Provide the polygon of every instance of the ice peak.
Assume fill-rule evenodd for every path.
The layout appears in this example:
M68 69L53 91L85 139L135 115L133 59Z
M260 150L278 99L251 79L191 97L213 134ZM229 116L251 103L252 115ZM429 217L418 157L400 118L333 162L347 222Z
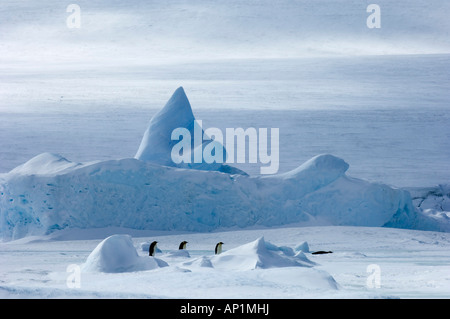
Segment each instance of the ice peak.
M215 162L210 164L205 162L198 163L196 162L175 164L171 157L172 149L178 142L178 140L172 140L172 132L178 128L183 128L187 129L193 138L196 131L201 131L201 136L203 136L204 132L196 121L189 101L182 86L175 90L175 91L164 107L153 116L145 133L135 157L136 159L167 166L172 166L186 168L191 168L203 170L218 171L231 174L242 174L246 175L246 173L238 169L225 164ZM195 147L204 147L212 141L207 139L197 146L192 143L191 150L192 155ZM223 154L227 153L222 144L217 147L223 147Z
M185 122L189 122L195 120L190 103L184 90L181 86L177 88L162 110L156 114L152 121L153 122L160 121L163 119L168 120L173 119L184 120Z
M140 160L154 162L165 165L170 165L170 153L174 143L171 139L171 134L173 130L179 127L183 127L188 129L192 129L194 124L195 118L192 112L191 106L183 88L179 87L173 94L164 107L153 116L145 133L135 157Z

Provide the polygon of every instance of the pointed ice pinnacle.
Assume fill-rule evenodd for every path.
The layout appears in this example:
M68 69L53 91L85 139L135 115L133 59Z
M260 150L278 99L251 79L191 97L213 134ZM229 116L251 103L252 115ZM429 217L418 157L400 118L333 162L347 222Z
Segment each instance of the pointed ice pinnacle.
M192 111L191 106L183 88L179 87L166 104L163 109L156 113L150 121L148 128L145 132L139 148L134 158L144 161L156 163L161 165L186 168L190 168L213 171L219 171L234 174L242 174L246 175L246 173L238 169L222 163L216 163L208 164L204 162L200 163L184 163L178 164L174 163L171 157L172 148L179 142L171 139L172 133L176 128L186 128L194 137L194 127L198 125ZM204 148L207 144L211 143L211 140L205 140L200 147ZM192 143L191 150L191 154L193 154L194 145ZM226 154L225 147L222 154Z
M156 113L150 121L148 128L145 132L139 148L134 158L144 161L155 162L164 165L173 166L170 155L172 147L177 143L170 138L173 130L179 127L184 127L191 131L193 127L195 119L189 102L183 88L179 87L166 104L163 109Z

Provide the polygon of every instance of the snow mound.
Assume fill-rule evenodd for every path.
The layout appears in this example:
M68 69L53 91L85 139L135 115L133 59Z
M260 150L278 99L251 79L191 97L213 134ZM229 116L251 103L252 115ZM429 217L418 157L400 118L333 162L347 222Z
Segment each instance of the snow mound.
M87 272L94 272L117 273L124 272L148 270L163 267L168 265L165 261L152 257L144 257L138 255L131 238L129 235L113 235L103 240L91 253L82 267L82 271Z
M310 252L309 248L309 244L305 241L304 241L300 243L293 249L297 252L301 252L300 251L305 253L309 253Z
M163 256L167 257L179 257L190 258L190 255L188 250L184 249L180 250L176 250L168 252Z
M265 245L267 250L275 251L276 252L280 252L288 256L293 256L295 255L294 251L291 247L285 246L277 246L269 242L265 241Z
M229 250L221 254L211 257L211 262L214 268L218 269L237 270L241 270L264 269L282 267L311 267L314 263L310 261L304 255L304 258L294 258L285 254L282 249L276 249L276 246L272 244L266 244L263 237L261 237L254 241Z
M201 148L202 154L204 148L210 143L219 143L205 137L200 146L194 144L194 131L201 132L202 136L206 134L196 121L189 101L183 88L179 87L166 104L158 113L153 116L146 131L145 132L135 158L141 160L167 166L226 172L232 174L246 174L246 173L234 167L220 163L195 163L193 157L195 147ZM191 138L191 149L190 151L191 159L190 163L184 163L176 164L172 158L172 148L180 141L176 140L172 140L172 132L178 128L184 128L189 131ZM223 163L226 159L226 151L224 146L220 144L215 147L221 147L223 155Z
M185 267L190 267L195 266L193 267L209 268L213 268L213 266L210 257L206 256L201 256L201 257L193 259L193 260L186 262L185 261L182 265Z
M316 265L316 263L308 259L308 258L301 250L294 255L294 258L304 263L311 265Z
M62 173L65 171L72 169L81 165L80 163L75 163L68 160L62 156L58 154L48 153L43 153L36 156L30 160L23 164L15 168L10 172L11 174L24 175L34 174L39 175L52 175Z

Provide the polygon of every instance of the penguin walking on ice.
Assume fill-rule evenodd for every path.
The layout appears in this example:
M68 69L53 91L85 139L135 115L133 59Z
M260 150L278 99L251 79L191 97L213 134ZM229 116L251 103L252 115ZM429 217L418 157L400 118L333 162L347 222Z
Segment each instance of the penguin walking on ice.
M317 252L312 252L313 255L320 254L328 254L333 252L331 251L315 251Z
M186 244L189 242L185 241L182 241L179 246L179 250L187 249L186 248Z
M158 242L157 241L153 241L150 245L149 250L149 256L154 256L154 255L156 251L156 247Z
M217 255L221 253L222 253L222 246L224 243L222 242L220 242L216 244L215 249L215 254Z

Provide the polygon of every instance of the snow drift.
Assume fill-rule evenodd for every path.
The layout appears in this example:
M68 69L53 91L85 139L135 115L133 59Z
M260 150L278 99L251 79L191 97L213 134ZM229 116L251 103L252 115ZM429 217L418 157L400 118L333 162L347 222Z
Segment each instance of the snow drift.
M269 242L265 241L262 236L254 241L247 243L226 251L218 255L208 256L202 256L182 263L183 267L191 268L202 267L213 268L221 270L242 271L258 269L264 269L286 267L314 267L316 263L308 259L303 252L294 253L292 248L283 246L279 247Z
M91 253L82 267L82 271L89 272L103 272L112 273L148 270L168 266L166 262L160 259L153 257L149 257L139 256L129 235L113 235L101 241Z
M41 154L6 174L0 175L0 236L5 240L15 239L30 235L48 234L61 229L73 228L124 227L136 229L208 231L220 228L259 226L274 226L295 223L314 225L386 226L393 227L450 231L448 219L432 218L414 207L409 192L378 183L372 183L347 176L348 165L345 161L330 154L317 155L299 167L287 173L268 176L249 176L231 167L225 169L221 166L172 168L167 161L171 149L166 134L175 125L183 125L191 130L194 119L191 109L182 89L178 89L163 110L153 118L145 134L135 158L131 158L87 163L74 163L57 154Z
M232 270L239 271L285 267L312 267L317 264L310 260L301 252L294 253L292 248L283 246L279 247L269 242L266 242L262 236L254 241L239 246L224 252L218 255L209 256L205 255L180 263L184 267L204 267L213 268L221 270ZM108 237L98 244L88 257L81 269L86 272L104 272L111 273L150 270L170 265L164 259L172 260L173 257L191 259L188 250L175 250L160 254L159 258L151 256L139 256L136 249L133 244L131 236L120 234L116 234Z
M202 255L192 258L187 250L174 250L162 253L158 258L138 254L129 235L120 235L116 234L108 237L98 244L88 257L82 267L82 272L99 273L119 273L158 270L157 278L164 278L164 287L174 278L179 288L180 283L193 277L189 276L180 277L184 273L206 274L211 281L218 276L239 276L241 272L258 271L258 278L271 282L287 282L308 289L338 290L339 286L333 277L327 271L315 269L316 263L308 259L303 252L294 253L292 248L285 246L278 246L266 241L261 237L251 242L236 247L217 255L210 254ZM133 280L132 276L126 278ZM155 279L151 282L159 282ZM172 277L175 272L176 277Z
M315 263L311 261L302 253L293 256L285 253L276 246L265 242L263 237L257 238L257 240L229 250L219 255L216 255L210 259L214 268L232 270L241 270L264 269L282 267L312 267Z

